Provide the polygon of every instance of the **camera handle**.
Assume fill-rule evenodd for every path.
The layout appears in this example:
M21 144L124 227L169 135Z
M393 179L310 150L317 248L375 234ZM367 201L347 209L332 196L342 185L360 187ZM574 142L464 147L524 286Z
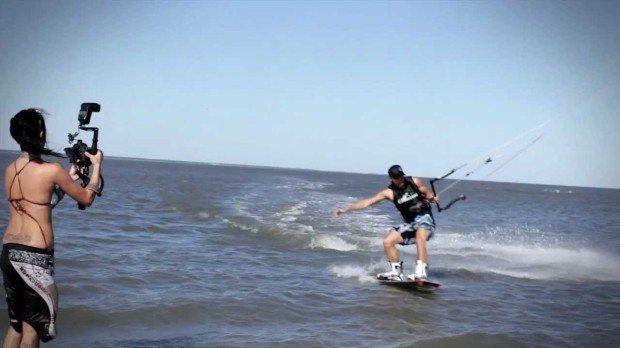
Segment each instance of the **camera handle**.
M98 133L99 129L95 127L86 127L80 126L79 129L87 131L93 131L94 135L93 134L93 139L91 148L89 152L94 155L97 153Z
M87 131L93 131L93 136L92 145L89 151L93 156L97 153L98 135L99 128L94 127L86 127L80 126L79 129ZM103 191L104 184L104 180L102 174L99 177L101 183L99 191L96 196L101 196L101 192ZM83 183L83 187L87 186L90 180L90 179L86 174L84 177L80 176ZM85 206L78 203L78 208L81 210L85 210ZM88 166L87 169L88 171Z

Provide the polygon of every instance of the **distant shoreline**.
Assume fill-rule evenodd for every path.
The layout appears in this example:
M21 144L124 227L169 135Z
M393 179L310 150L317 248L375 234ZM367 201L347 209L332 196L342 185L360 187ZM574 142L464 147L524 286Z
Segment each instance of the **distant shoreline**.
M241 168L274 169L280 170L301 171L342 174L371 175L383 176L385 174L377 173L347 172L341 171L326 170L303 168L279 167L273 166L237 164L231 163L205 162L188 161L164 159L157 159L130 157L106 156L106 159L125 161L150 162L161 163L171 163L197 165L218 166L224 167ZM620 188L607 187L575 186L556 184L533 183L525 182L507 182L487 180L453 179L447 178L446 181L451 181L460 180L468 182L484 182L500 184L526 185L547 186L551 187L570 188L606 189L615 190L620 190ZM0 149L0 153L8 153L17 154L21 151L13 150ZM421 177L430 180L432 177Z

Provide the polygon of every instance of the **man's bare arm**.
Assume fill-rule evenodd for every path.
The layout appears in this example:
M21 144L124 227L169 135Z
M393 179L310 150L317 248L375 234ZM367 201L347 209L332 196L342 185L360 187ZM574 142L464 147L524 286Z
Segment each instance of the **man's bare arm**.
M414 182L418 187L420 191L424 196L425 199L429 202L439 201L439 197L434 195L430 189L426 186L422 180L416 177L413 180Z
M375 196L363 199L355 203L344 208L338 209L335 212L335 216L340 216L340 215L351 211L364 209L381 201L386 199L390 199L391 189L384 189L376 194Z

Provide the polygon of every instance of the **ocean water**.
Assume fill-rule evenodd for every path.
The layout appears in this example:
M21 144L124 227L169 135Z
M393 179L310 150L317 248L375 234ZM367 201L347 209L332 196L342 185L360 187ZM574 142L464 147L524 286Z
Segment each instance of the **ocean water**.
M334 218L333 210L373 194L388 184L385 176L279 169L116 159L104 161L105 191L93 207L81 212L72 200L66 198L54 212L56 251L56 281L60 292L59 335L48 347L196 347L226 346L281 347L297 346L320 347L460 347L465 346L488 347L620 347L620 190L464 181L443 195L444 201L461 193L469 197L449 210L435 215L439 227L429 244L430 277L443 285L433 294L414 293L377 284L373 276L387 268L381 240L391 226L401 223L393 204L385 202L368 209ZM407 272L414 270L415 246L400 248ZM8 217L8 204L0 205L0 225L4 231ZM1 303L0 323L3 330L9 326L5 302ZM0 165L3 169L16 155L0 151Z

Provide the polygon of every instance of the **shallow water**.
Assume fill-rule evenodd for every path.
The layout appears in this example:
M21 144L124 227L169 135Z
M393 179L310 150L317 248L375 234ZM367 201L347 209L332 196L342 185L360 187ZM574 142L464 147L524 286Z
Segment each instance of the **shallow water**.
M443 285L435 294L412 293L377 284L373 275L387 268L381 237L401 220L388 202L334 219L332 210L375 193L387 184L384 176L149 161L106 159L104 164L105 190L93 207L81 212L69 198L54 210L56 249L56 279L60 294L59 335L48 347L176 347L237 346L427 346L453 347L470 346L616 346L620 345L620 241L617 237L620 224L619 190L478 182L462 182L444 195L444 199L464 192L468 199L435 216L439 227L429 243L430 276ZM401 247L406 269L411 271L416 248ZM0 164L3 168L14 158L14 153L0 152ZM8 205L0 207L0 226L6 226ZM1 327L7 327L6 303L2 303Z

